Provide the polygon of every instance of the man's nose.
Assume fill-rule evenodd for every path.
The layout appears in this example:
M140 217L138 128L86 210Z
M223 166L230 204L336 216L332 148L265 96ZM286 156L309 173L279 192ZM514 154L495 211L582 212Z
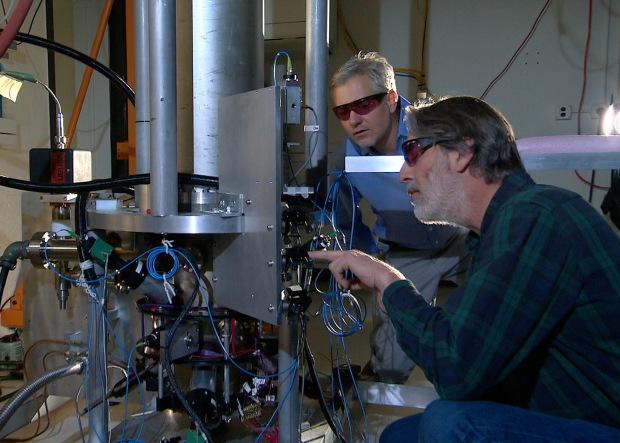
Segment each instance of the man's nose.
M412 180L413 169L414 167L413 166L409 166L404 160L403 163L400 169L399 175L399 179L401 183L405 183L411 180Z
M352 110L350 111L349 120L350 124L354 125L358 125L362 120L362 119L361 115L356 113L356 112Z

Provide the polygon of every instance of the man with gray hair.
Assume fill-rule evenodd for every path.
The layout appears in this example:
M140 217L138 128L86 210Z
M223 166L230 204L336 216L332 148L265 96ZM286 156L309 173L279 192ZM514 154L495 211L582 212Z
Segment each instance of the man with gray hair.
M344 232L351 247L383 258L397 268L413 282L426 301L430 303L435 299L440 281L459 282L464 275L468 262L468 253L465 243L465 230L452 226L423 224L414 217L412 208L403 186L395 173L356 173L348 175L341 188L337 213L338 228ZM401 144L406 138L407 132L403 122L404 110L411 103L398 95L393 68L383 56L376 52L358 54L347 61L333 74L330 89L334 106L333 110L347 136L345 147L345 156L402 156ZM364 375L375 374L379 381L404 383L415 365L397 343L394 329L386 315L375 307L373 319L374 327L371 336L371 360L364 370ZM359 205L362 199L367 200L377 219L371 229L363 223Z
M601 215L579 195L560 188L536 184L526 172L520 158L512 128L503 115L483 101L472 97L453 97L408 113L409 137L403 144L405 162L399 172L419 219L427 223L446 222L469 228L468 244L474 254L466 281L451 294L442 309L427 305L414 286L396 269L360 251L317 251L308 253L313 260L327 261L339 285L348 290L363 287L376 291L377 303L386 310L408 355L421 367L440 395L422 414L399 419L383 430L380 443L481 442L620 442L620 260L620 239Z

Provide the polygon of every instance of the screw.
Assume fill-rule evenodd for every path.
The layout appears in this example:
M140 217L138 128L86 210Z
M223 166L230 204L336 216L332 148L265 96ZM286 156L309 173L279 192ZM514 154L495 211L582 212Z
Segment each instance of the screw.
M272 267L274 265L274 261L273 260L269 260L267 264L268 264L269 267Z
M269 312L273 312L274 310L274 306L271 304L269 304L268 309Z
M218 278L214 276L213 277L212 279L214 283L218 281Z
M246 202L247 205L251 205L252 204L252 200L251 199L247 199Z
M269 231L273 230L274 226L275 225L267 225L267 230Z

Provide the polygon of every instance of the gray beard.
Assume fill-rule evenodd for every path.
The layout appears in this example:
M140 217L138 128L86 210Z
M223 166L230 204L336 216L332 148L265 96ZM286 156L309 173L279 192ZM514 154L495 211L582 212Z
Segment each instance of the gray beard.
M455 178L448 170L443 162L437 162L429 173L428 178L429 188L420 201L414 205L414 214L420 221L426 224L464 226L464 221L461 219L464 213L463 208L465 200L465 194L463 189Z

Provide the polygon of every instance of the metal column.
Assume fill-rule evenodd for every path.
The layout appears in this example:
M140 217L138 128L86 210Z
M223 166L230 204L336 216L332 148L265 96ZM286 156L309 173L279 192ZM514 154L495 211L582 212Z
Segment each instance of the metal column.
M151 180L150 191L152 216L176 215L178 211L177 158L177 128L176 124L177 114L176 85L176 2L172 0L152 0L149 4L149 17L150 27L149 31L150 65L150 103L151 119L150 136L151 140L150 165Z
M306 133L306 156L310 158L310 166L314 168L321 166L326 167L327 145L327 98L328 94L327 79L328 52L327 41L327 21L328 7L327 0L306 0L306 41L305 104L314 109L318 120L316 123L307 119L305 124L315 124L319 126L319 133ZM315 116L308 110L306 115Z
M107 308L105 298L105 282L104 286L91 290L97 299L90 299L88 325L88 362L86 379L85 384L87 404L92 404L103 398L101 403L89 410L88 415L88 439L89 443L98 443L108 440L109 428L108 402L105 397L107 393L107 325L104 313Z
M295 442L300 441L299 428L299 389L297 359L298 351L297 347L298 341L299 328L298 321L296 316L289 316L287 313L282 315L282 322L279 328L279 332L278 341L279 345L278 358L278 402L280 409L278 420L279 432L279 440L285 442Z
M135 76L136 90L135 107L136 129L136 174L148 173L150 169L150 77L149 50L149 0L134 0L135 57ZM149 208L149 186L136 186L136 206L144 212Z
M236 149L230 146L218 146L218 105L220 97L231 95L257 89L263 87L263 67L262 2L254 0L213 0L209 1L192 1L192 30L194 117L194 173L218 177L218 150L223 149Z

